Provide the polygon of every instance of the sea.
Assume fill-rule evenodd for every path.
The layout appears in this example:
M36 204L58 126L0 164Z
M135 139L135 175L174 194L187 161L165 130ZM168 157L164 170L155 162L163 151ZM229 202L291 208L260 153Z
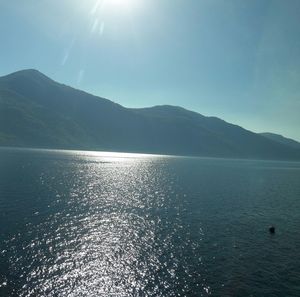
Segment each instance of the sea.
M177 296L300 297L300 163L292 162L185 157L99 152L26 149L0 148L0 296L106 297L149 296L173 297ZM269 232L269 226L275 226L275 235Z

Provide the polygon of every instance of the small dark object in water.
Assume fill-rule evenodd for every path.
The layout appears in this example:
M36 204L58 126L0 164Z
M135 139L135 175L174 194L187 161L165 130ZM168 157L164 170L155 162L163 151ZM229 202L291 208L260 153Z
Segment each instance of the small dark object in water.
M274 226L270 226L269 228L269 232L272 234L276 233L275 232L275 227Z

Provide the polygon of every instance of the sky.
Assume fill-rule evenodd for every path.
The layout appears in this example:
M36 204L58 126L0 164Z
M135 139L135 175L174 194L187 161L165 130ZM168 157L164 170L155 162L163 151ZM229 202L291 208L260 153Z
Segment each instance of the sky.
M55 80L111 100L127 107L142 107L166 104L181 106L208 116L216 116L235 124L256 132L275 132L300 141L300 0L292 0L106 0L0 0L0 76L22 69L37 69Z

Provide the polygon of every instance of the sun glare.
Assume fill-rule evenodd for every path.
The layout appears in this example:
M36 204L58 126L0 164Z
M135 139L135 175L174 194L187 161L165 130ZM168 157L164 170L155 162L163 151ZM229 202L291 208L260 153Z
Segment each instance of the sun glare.
M104 10L106 13L110 11L115 13L122 12L131 11L137 7L137 4L138 0L98 0L93 10L93 13L98 12L100 12Z
M115 6L117 8L119 7L120 8L129 6L131 1L129 0L109 0L107 1L111 6Z
M106 0L107 5L111 7L113 9L117 10L121 10L126 11L136 9L138 0Z

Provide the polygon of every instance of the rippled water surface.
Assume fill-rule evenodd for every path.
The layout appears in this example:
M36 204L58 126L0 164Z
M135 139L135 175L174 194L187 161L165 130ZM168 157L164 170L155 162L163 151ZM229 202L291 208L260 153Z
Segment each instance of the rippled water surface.
M300 163L294 163L170 157L132 154L0 149L0 296L165 296L300 296ZM276 225L276 234L272 236L267 232L270 224Z

